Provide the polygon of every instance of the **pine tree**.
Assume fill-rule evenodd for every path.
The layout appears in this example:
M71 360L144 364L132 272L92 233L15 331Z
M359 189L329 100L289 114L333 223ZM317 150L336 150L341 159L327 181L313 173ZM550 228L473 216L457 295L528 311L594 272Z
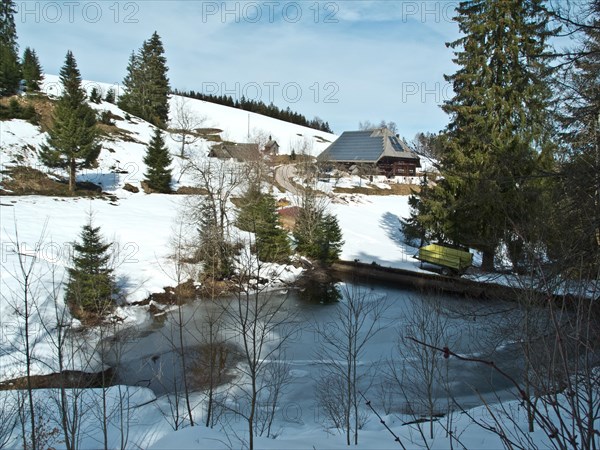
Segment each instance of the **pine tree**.
M109 103L115 104L115 92L111 87L107 92L104 100Z
M432 219L432 214L426 209L431 206L430 202L422 201L421 198L429 198L428 190L429 188L428 178L425 173L421 179L419 192L413 190L408 200L411 211L409 218L401 220L401 229L407 242L412 243L418 242L418 247L423 246L425 242L433 239L440 240L443 236L436 235L435 230L435 223Z
M287 232L282 228L277 211L277 204L275 199L272 195L262 193L252 185L242 198L241 201L243 205L238 213L237 224L238 228L250 232L255 233L255 246L258 257L261 261L270 262L286 262L291 252Z
M495 252L501 241L528 235L543 206L537 200L541 188L538 176L542 171L550 168L552 158L551 133L547 110L551 94L548 85L549 70L546 55L546 42L550 34L548 30L548 15L539 0L474 0L461 2L456 20L464 37L447 45L456 50L454 62L460 67L456 73L445 78L453 84L455 96L442 106L451 119L444 136L444 147L440 167L443 179L422 200L429 203L426 210L434 215L435 231L449 241L466 245L483 252L483 269L493 270Z
M90 93L89 100L94 103L97 104L101 103L102 100L101 95L99 91L96 87L93 87Z
M310 202L305 202L304 207L301 209L295 224L293 235L296 242L296 249L299 253L311 258L313 258L325 263L332 263L338 259L344 242L342 233L336 217L317 208Z
M336 217L331 214L325 214L322 218L317 236L317 245L318 251L317 258L322 262L330 264L338 260L344 243L342 232Z
M9 96L18 92L21 78L21 68L19 63L17 37L14 15L17 11L13 0L3 0L0 4L0 96Z
M74 243L74 252L72 262L72 267L68 269L69 278L66 289L66 300L75 312L101 314L107 312L113 304L113 300L116 294L116 287L112 270L109 266L110 258L109 249L112 245L104 243L100 231L100 227L94 227L90 216L88 223L83 226L79 242Z
M41 88L41 83L43 80L42 69L35 51L27 47L24 52L22 60L22 73L27 92L39 92Z
M168 70L162 42L158 34L154 32L150 39L144 42L142 48L136 53L131 54L127 70L127 74L123 83L126 89L119 99L119 106L124 110L162 128L166 127L169 111L168 96L170 91L169 80L167 76Z
M199 220L199 245L198 254L199 258L202 262L203 274L206 278L213 280L221 280L229 277L234 273L233 262L234 251L232 246L227 240L213 204L211 202L210 196L205 196L201 202L198 214Z
M171 170L167 167L171 164L172 159L166 146L160 128L155 128L153 136L147 148L146 154L144 158L144 162L147 166L147 171L146 175L148 186L153 190L160 193L167 193L171 192L170 186L172 175Z
M550 249L554 256L561 261L563 269L572 271L582 277L597 278L600 262L600 81L600 0L590 1L583 33L582 45L574 52L574 66L568 78L570 89L564 91L566 115L561 119L564 126L563 136L568 150L561 172L565 174L558 188L559 198L554 209L559 215L554 223L559 229L559 237ZM583 270L591 271L584 275Z
M63 86L63 91L54 111L54 121L48 133L49 137L40 154L43 162L50 167L66 168L69 172L69 190L74 193L76 187L76 173L78 169L91 167L95 162L102 147L98 144L98 135L96 127L96 116L94 110L86 103L85 94L81 86L81 76L72 52L68 51L66 57L65 65L61 68L60 79Z

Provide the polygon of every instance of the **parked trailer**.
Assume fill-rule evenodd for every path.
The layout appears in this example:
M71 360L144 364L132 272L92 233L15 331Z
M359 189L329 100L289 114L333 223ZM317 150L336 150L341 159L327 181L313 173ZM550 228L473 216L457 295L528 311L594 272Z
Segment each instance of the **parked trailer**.
M418 254L414 257L422 262L433 264L442 267L442 275L462 275L472 264L472 254L467 251L454 248L439 244L431 244L420 248Z

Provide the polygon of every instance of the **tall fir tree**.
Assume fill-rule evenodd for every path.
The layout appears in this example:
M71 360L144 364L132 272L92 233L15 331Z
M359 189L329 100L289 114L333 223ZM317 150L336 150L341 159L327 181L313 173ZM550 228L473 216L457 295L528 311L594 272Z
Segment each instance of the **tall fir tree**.
M16 10L15 4L13 0L3 0L0 4L0 96L9 96L17 93L20 85L21 75L21 68L19 62L17 36L16 27L14 17Z
M39 92L41 88L41 83L43 79L42 69L35 50L27 47L24 52L22 60L22 72L23 78L27 92Z
M172 159L167 148L160 128L155 128L153 136L147 148L146 154L144 158L144 162L147 166L146 180L150 188L154 191L161 193L168 193L172 191L170 186L172 175L171 169L169 169Z
M127 69L127 73L123 83L126 90L119 98L119 106L126 111L139 117L161 128L166 128L169 110L168 97L170 91L169 80L167 76L168 69L164 52L164 48L160 37L155 31L150 39L144 42L142 48L136 53L131 54Z
M74 243L73 249L72 266L68 270L69 277L66 289L66 299L76 316L85 316L85 313L103 314L110 310L117 292L113 271L110 267L110 255L109 251L111 244L103 241L99 227L94 227L91 214L88 223L83 226L79 242Z
M53 116L53 124L48 132L49 136L40 153L42 160L47 166L67 169L69 173L69 190L74 193L76 186L76 174L78 169L91 167L95 162L101 149L96 126L96 115L93 109L87 104L85 93L81 87L81 76L72 52L68 50L65 63L60 72L60 80L63 86L63 92L55 108Z
M582 27L583 37L581 45L574 53L574 63L567 76L567 89L563 92L566 113L561 119L564 127L563 136L567 150L562 169L563 176L558 191L557 208L552 209L560 215L553 224L558 224L559 236L551 250L556 258L560 258L564 268L585 278L596 278L600 269L600 0L593 0L588 5L589 9L585 11L587 19Z
M453 85L455 96L443 105L444 111L450 115L450 122L442 139L443 147L440 169L443 179L422 198L429 216L421 218L431 232L451 242L470 246L483 252L482 267L486 270L494 269L494 255L500 243L534 238L535 223L544 209L540 197L542 186L538 175L552 167L551 125L548 114L551 93L548 80L550 75L547 54L547 40L551 34L548 25L548 15L540 0L472 0L459 3L456 20L464 36L448 45L456 52L454 61L459 67L456 73L445 78Z

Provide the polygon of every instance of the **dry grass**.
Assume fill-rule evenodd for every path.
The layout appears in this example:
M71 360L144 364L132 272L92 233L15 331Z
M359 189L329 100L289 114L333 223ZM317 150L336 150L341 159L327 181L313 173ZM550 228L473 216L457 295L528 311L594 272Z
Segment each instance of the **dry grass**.
M0 104L7 105L9 104L11 100L16 99L20 105L24 108L28 106L33 106L36 112L39 125L43 131L48 131L53 122L53 113L56 101L51 100L46 96L42 94L32 94L34 95L8 97L0 99Z
M241 360L241 356L234 346L219 342L212 345L201 345L197 350L196 356L193 360L189 369L191 373L191 384L193 389L209 389L212 380L213 388L229 382L233 380L235 376L231 371L237 364Z
M354 194L375 195L379 196L396 195L406 196L410 195L414 192L419 192L421 188L417 185L401 184L390 184L390 189L382 189L375 186L365 187L359 187L347 188L337 187L333 189L333 193L344 194Z
M130 142L145 145L144 143L134 137L134 133L130 131L120 128L115 125L109 125L101 123L97 123L97 128L102 136L110 140L115 141L120 140L126 142Z
M19 166L8 169L3 172L5 176L2 184L4 189L0 189L0 194L5 195L40 195L64 197L77 196L101 196L101 188L93 183L77 183L77 189L73 194L69 190L68 181L57 181L51 178L45 173L33 168L24 166Z
M181 186L174 192L175 194L184 195L208 195L208 190L204 188L200 187L185 186Z

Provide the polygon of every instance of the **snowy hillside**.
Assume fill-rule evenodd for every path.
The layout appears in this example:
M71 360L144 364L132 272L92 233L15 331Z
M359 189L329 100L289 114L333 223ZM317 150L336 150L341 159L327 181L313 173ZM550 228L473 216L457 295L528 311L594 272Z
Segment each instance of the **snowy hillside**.
M280 146L280 154L290 154L293 148L298 154L302 149L315 156L321 152L339 136L282 121L258 114L209 102L173 95L170 99L170 117L171 123L176 125L178 106L183 105L185 109L201 122L201 127L222 129L221 138L225 140L244 143L249 142L255 142L257 138L271 136ZM53 75L45 75L43 91L51 95L60 95L61 87L58 76ZM120 86L85 80L81 83L89 93L94 87L104 95L111 88L118 94ZM103 103L102 108L108 104Z

